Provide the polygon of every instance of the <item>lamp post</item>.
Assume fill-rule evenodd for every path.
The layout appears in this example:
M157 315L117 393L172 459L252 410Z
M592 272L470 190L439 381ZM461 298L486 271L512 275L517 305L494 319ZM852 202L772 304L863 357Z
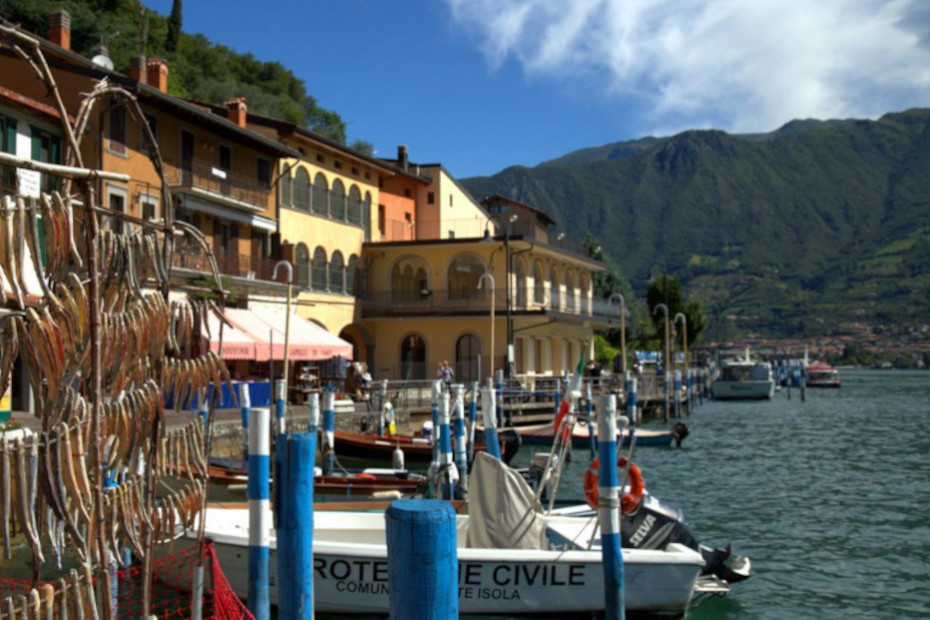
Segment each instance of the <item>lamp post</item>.
M687 318L683 313L679 312L674 317L673 322L677 325L679 318L681 319L682 324L683 346L684 360L685 368L687 371L688 363L688 347L687 324Z
M289 356L290 316L291 314L291 302L293 278L293 268L291 263L287 260L280 260L274 265L272 276L273 280L277 279L278 271L278 267L283 267L286 273L286 280L287 284L286 293L286 319L285 324L284 363L282 379L283 378L285 389L287 390L289 369L288 370Z
M505 375L508 379L512 377L513 356L513 330L512 321L510 284L512 267L511 264L511 255L509 249L511 226L518 218L515 213L509 216L505 230L505 250L506 272L506 284L505 288L506 298L507 340L507 357L505 367Z
M625 324L625 299L621 293L613 293L608 300L608 305L612 304L615 298L619 300L620 304L619 315L620 313L620 332L621 354L621 376L626 377L627 364L626 353Z
M664 316L664 323L663 362L664 366L663 379L664 403L664 413L665 421L668 422L669 412L669 386L668 375L670 371L669 366L669 315L667 305L663 303L659 303L654 307L653 314L655 317L656 312L661 309Z
M490 376L494 377L495 370L494 368L495 346L495 308L496 304L495 291L495 282L492 274L485 272L479 279L477 287L480 290L486 278L489 282L490 294Z

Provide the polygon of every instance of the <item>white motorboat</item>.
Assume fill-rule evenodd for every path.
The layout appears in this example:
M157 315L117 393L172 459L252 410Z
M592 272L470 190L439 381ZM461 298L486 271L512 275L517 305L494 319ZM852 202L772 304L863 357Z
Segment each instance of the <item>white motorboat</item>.
M719 374L713 382L712 387L713 397L718 400L755 399L772 399L774 395L775 385L771 364L767 362L751 359L748 348L744 357L740 357L724 360L719 369Z
M460 614L551 614L603 611L604 581L596 520L567 516L545 516L531 491L517 474L503 467L491 474L497 484L487 484L484 500L475 501L480 492L470 486L469 514L456 515ZM386 614L389 609L388 570L385 517L383 512L315 512L314 516L314 608L321 613ZM625 596L627 610L683 613L694 597L704 562L700 553L682 544L672 542L661 549L623 549ZM244 509L211 509L207 509L205 535L212 539L223 571L235 592L245 598L248 590L248 511ZM270 601L276 605L276 535L270 534ZM487 518L475 512L479 503L493 510ZM525 528L528 517L534 526ZM522 534L515 540L514 530Z

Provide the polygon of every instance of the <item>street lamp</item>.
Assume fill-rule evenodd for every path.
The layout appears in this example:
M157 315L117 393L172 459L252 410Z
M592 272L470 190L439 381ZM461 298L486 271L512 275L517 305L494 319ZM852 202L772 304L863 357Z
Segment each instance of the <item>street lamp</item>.
M511 256L509 248L509 243L512 224L517 221L518 217L516 214L511 214L505 228L505 250L506 272L506 284L505 288L506 298L507 340L507 359L505 367L505 375L508 379L512 377L513 355L513 332L511 308L511 297L510 284L512 267L511 262Z
M688 347L687 324L687 318L683 313L679 312L674 317L673 321L676 325L680 317L682 324L683 346L684 357L685 367L687 370L688 362Z
M615 298L619 300L620 304L619 315L620 313L620 331L621 353L621 376L626 377L627 364L626 355L625 324L625 314L626 310L625 305L625 299L621 293L613 293L608 300L608 305L612 304Z
M663 358L664 370L663 374L664 404L664 416L667 422L669 414L669 383L668 379L669 369L669 330L669 319L668 306L663 303L659 303L654 307L653 316L655 316L657 311L662 309L664 317L664 347Z
M274 265L272 276L272 280L276 280L278 275L278 268L283 267L286 273L286 280L287 284L286 293L286 310L283 370L283 378L285 389L287 391L288 378L290 322L293 275L293 268L291 263L287 260L280 260ZM269 362L273 365L273 359Z
M490 300L490 376L494 378L495 336L495 308L496 304L495 291L495 282L492 274L485 272L479 279L477 287L480 290L486 278L489 282L489 288L491 293Z

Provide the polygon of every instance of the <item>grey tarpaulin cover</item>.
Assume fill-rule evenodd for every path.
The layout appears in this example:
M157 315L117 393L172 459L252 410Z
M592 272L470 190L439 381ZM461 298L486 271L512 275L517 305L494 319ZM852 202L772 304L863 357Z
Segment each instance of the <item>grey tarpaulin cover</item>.
M467 535L467 547L474 548L530 549L548 549L545 521L541 518L542 508L534 493L519 473L510 469L507 465L484 452L477 452L469 480L468 493L469 515Z

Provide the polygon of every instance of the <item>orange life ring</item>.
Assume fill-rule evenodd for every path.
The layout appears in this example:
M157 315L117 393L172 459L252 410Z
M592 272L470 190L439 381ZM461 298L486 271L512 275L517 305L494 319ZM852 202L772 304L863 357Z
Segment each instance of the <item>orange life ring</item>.
M631 461L629 469L629 478L630 492L623 495L621 499L621 508L622 514L629 514L636 510L642 500L644 485L641 470ZM595 458L584 475L584 490L587 501L592 508L597 508L598 492L598 475L599 459ZM617 462L617 468L621 469L626 467L627 461L626 456L619 456ZM622 473L617 477L622 480Z

